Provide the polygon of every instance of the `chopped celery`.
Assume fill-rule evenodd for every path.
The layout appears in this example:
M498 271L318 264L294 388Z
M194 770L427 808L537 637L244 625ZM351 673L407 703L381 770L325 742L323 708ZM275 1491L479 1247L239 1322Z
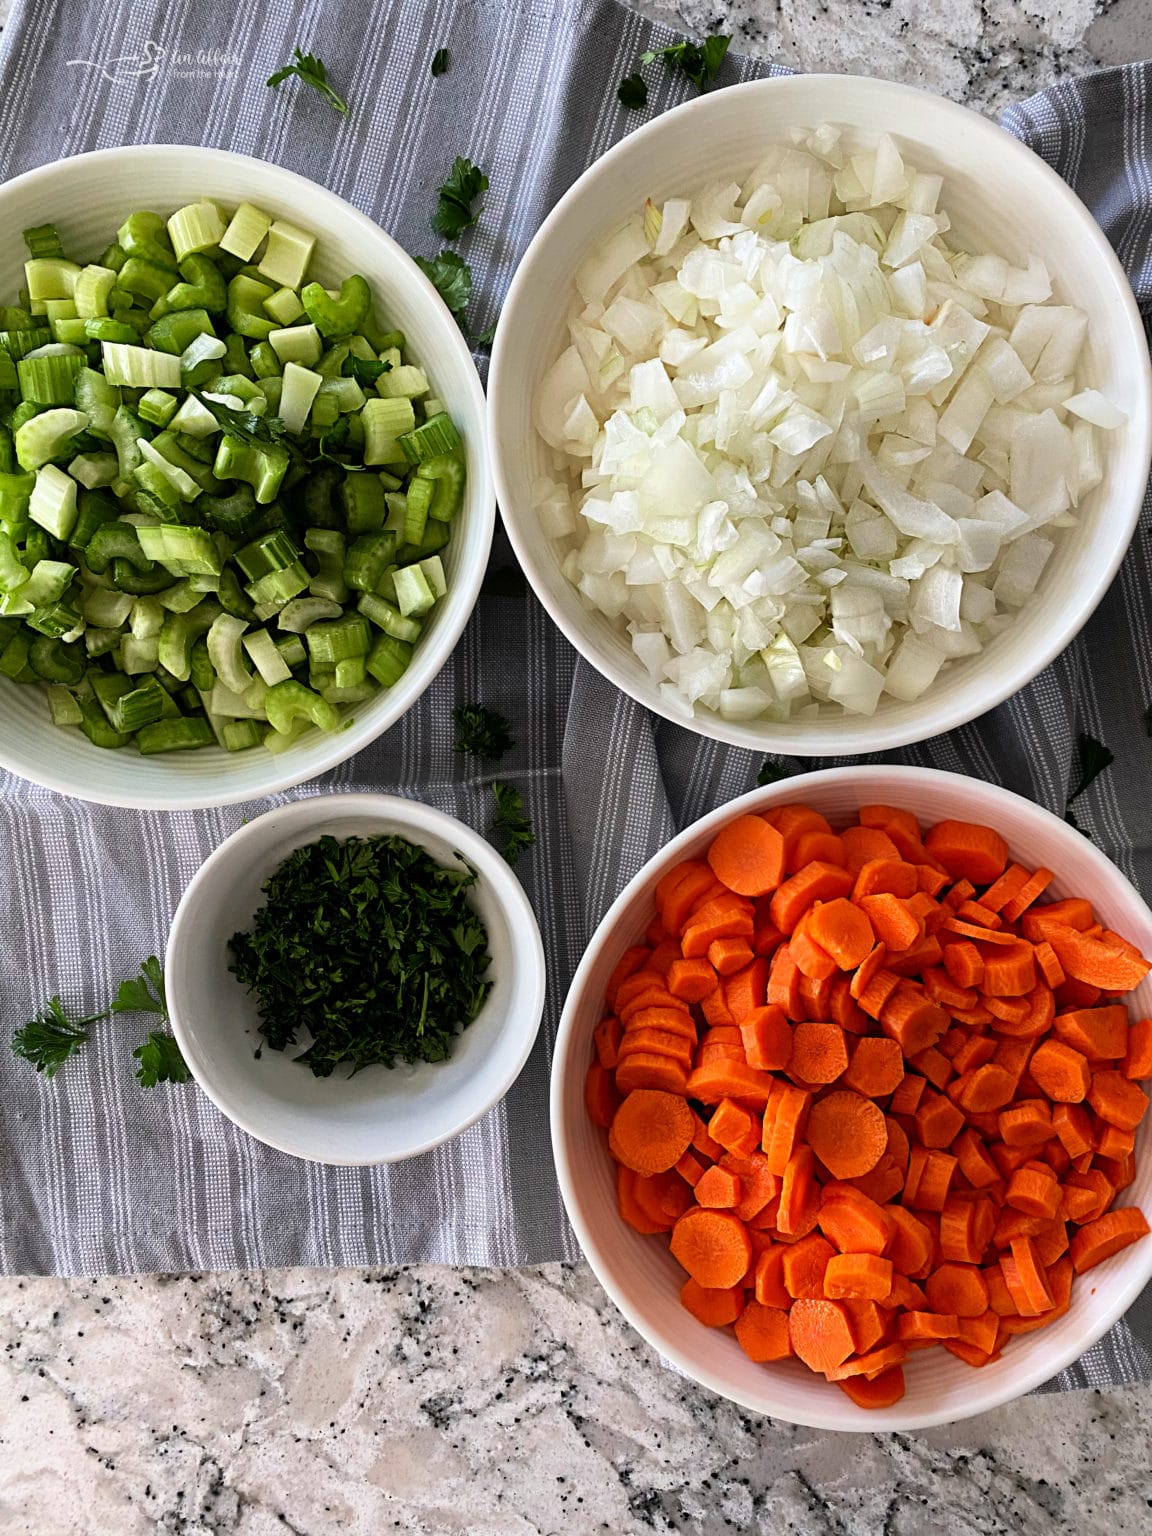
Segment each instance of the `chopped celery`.
M20 305L0 306L0 394L10 397L0 436L0 675L49 688L52 717L107 749L135 742L141 753L179 751L215 742L228 750L287 750L310 724L336 730L342 706L359 703L403 676L426 614L447 591L440 551L464 488L464 456L454 426L400 333L377 330L368 282L353 274L335 291L304 279L316 241L308 231L245 204L233 212L206 197L173 212L143 211L126 218L98 261L75 264L52 225L28 232L27 290Z

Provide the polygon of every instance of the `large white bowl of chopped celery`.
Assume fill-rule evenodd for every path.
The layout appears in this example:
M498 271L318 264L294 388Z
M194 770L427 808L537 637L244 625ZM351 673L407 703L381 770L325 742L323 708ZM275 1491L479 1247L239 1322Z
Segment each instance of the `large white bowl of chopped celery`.
M86 799L142 809L179 809L242 801L295 785L341 763L395 722L427 687L452 650L477 600L495 519L480 382L460 328L416 264L374 223L332 193L282 168L228 152L171 145L104 150L39 168L0 188L0 766L41 785Z
M582 176L551 211L522 260L503 308L489 379L489 416L498 501L519 561L551 616L592 665L643 705L705 736L754 750L829 756L893 749L957 727L1008 698L1067 646L1108 589L1135 530L1152 448L1152 370L1133 291L1105 235L1066 183L1033 152L977 113L906 86L872 79L812 75L752 82L699 97L633 131Z

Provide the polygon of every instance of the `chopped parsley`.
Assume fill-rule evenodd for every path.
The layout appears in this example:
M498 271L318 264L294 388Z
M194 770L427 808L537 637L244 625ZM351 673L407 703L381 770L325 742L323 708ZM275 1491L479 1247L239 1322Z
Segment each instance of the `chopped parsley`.
M441 47L434 53L431 63L431 74L434 79L441 76L447 72L450 66L450 54L447 48Z
M167 1004L161 963L155 955L142 962L139 975L135 978L122 981L111 1006L111 1012L154 1012L167 1017Z
M704 93L713 82L725 57L731 41L731 36L713 35L699 43L687 39L662 49L647 52L641 56L640 64L647 64L661 58L669 69L682 73L694 84L700 93Z
M489 180L485 173L468 158L457 156L448 177L438 190L438 206L431 219L433 229L444 239L456 241L467 228L476 223L478 216L471 204L489 188Z
M1081 733L1077 739L1077 752L1079 764L1079 777L1067 800L1065 814L1065 821L1085 836L1091 839L1091 834L1080 825L1074 813L1073 804L1114 761L1114 754L1107 746L1086 733Z
M348 114L348 105L329 83L327 69L322 60L313 55L304 53L296 46L293 61L283 66L267 79L266 86L275 89L285 80L294 76L316 91L340 114Z
M248 411L237 410L209 397L198 391L191 391L195 398L211 414L227 433L250 445L262 446L278 442L285 436L287 429L282 419L277 416L267 417Z
M648 98L648 88L646 82L638 72L634 72L622 80L617 93L619 100L624 107L630 109L640 109L646 105Z
M523 799L519 791L512 786L500 780L492 780L491 787L496 803L496 812L488 834L500 839L502 855L509 864L514 865L525 850L534 844L535 840L530 819L524 809Z
M500 713L479 705L464 705L454 708L453 715L457 728L454 750L462 754L470 754L489 761L498 761L514 744L510 722Z
M356 1072L369 1065L442 1061L451 1054L457 1034L475 1019L489 993L487 933L467 894L476 881L474 870L442 867L422 848L399 836L338 839L326 836L291 853L264 884L265 904L256 912L250 931L232 936L233 974L256 995L262 1036L271 1049L287 1050L306 1032L312 1041L295 1059L323 1078L344 1064Z

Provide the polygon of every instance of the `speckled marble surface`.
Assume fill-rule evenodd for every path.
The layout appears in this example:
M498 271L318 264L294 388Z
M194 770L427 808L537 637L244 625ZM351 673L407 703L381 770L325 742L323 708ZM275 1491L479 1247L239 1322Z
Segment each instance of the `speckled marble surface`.
M335 1532L516 1533L789 1531L797 1536L1045 1536L1068 1532L1117 1536L1152 1531L1152 1387L1034 1397L960 1426L913 1435L834 1437L748 1416L666 1370L617 1314L583 1265L515 1272L434 1269L111 1279L0 1279L0 1530L7 1536L325 1536ZM733 31L737 47L808 69L859 70L911 81L993 111L1071 71L1152 54L1152 3L1138 0L648 0L648 14L701 31Z

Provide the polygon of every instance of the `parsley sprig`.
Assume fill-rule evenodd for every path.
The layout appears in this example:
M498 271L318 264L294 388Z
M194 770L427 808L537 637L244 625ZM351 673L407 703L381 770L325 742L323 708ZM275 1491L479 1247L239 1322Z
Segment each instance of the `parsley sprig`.
M39 1014L13 1033L12 1048L17 1056L29 1062L48 1079L53 1078L61 1066L90 1040L89 1027L120 1013L151 1012L167 1020L167 1003L161 961L154 955L142 962L137 976L123 980L107 1010L75 1020L69 1019L58 996L53 996ZM182 1083L188 1081L191 1075L173 1035L153 1033L132 1054L139 1062L136 1076L144 1088L162 1081Z
M341 365L341 376L354 378L361 386L374 386L381 375L386 372L391 371L392 365L390 361L377 359L364 359L349 353Z
M1079 775L1075 787L1070 793L1066 802L1065 819L1070 825L1087 837L1091 836L1077 821L1073 806L1100 774L1110 767L1114 760L1114 753L1103 743L1084 732L1077 737L1077 753L1079 765Z
M492 780L491 787L496 803L496 812L488 834L499 839L502 844L501 851L508 864L514 865L525 850L534 844L535 838L530 819L524 808L523 798L519 791L512 786L500 780Z
M192 390L192 394L228 433L250 445L265 446L279 442L287 434L287 427L279 416L264 416L248 411L237 410L209 397L200 391Z
M472 284L472 269L457 253L444 248L436 257L430 260L416 256L416 263L433 284L451 312L459 316L464 311L471 296Z
M287 79L294 76L318 92L339 114L347 114L349 110L347 103L335 90L329 82L327 68L321 59L296 47L293 60L276 71L266 81L267 86L274 89Z
M60 1067L89 1040L89 1032L85 1026L104 1020L108 1014L98 1014L76 1020L68 1019L58 996L53 996L38 1015L14 1032L11 1047L17 1056L29 1062L50 1081Z
M431 63L431 76L436 78L446 73L450 66L450 52L445 46L435 50Z
M478 197L488 190L489 180L486 174L466 156L457 156L447 179L438 189L438 205L431 218L433 230L444 239L455 240L468 228L476 223L478 216L472 205Z
M617 92L618 98L622 105L629 109L640 109L646 105L648 98L648 88L646 82L638 72L634 72L622 80Z
M732 37L716 34L699 43L686 39L661 49L647 51L641 57L640 64L649 64L661 58L669 69L683 74L695 85L701 94L707 90L714 80L729 48Z
M462 754L470 754L489 761L499 761L514 744L510 721L500 713L480 705L464 705L453 708L453 717L458 731L453 749Z

